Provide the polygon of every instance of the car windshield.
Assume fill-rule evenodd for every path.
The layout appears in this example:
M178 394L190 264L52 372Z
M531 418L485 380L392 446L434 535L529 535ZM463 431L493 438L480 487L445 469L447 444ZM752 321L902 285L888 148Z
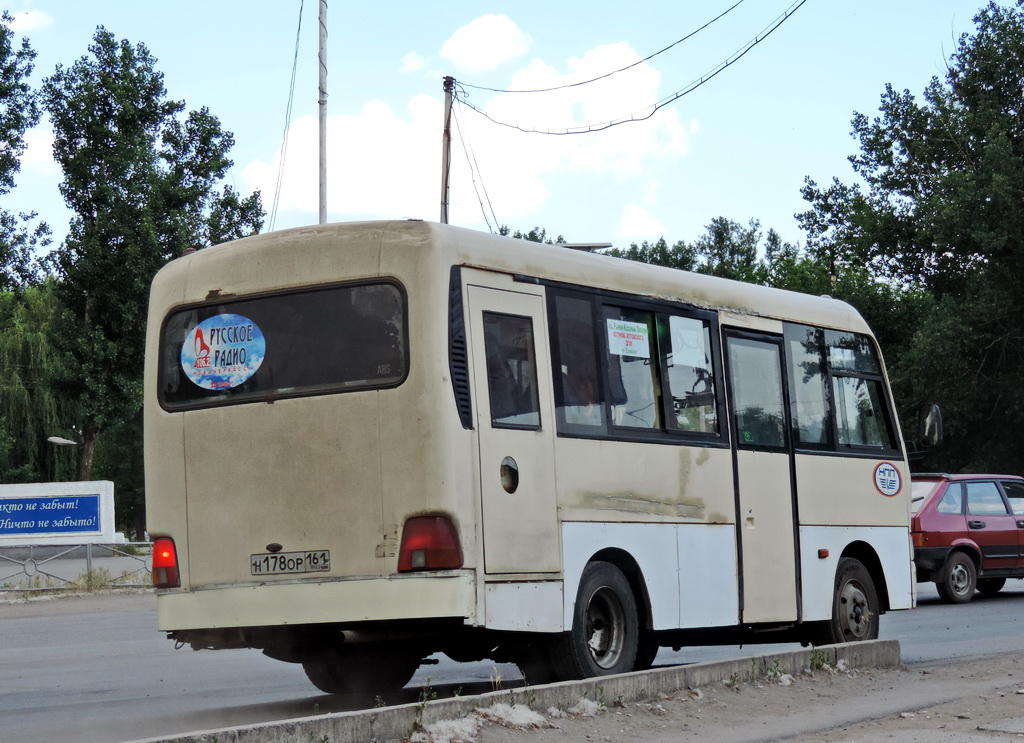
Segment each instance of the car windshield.
M927 498L941 482L940 480L912 480L912 492L911 513L917 513L924 504Z

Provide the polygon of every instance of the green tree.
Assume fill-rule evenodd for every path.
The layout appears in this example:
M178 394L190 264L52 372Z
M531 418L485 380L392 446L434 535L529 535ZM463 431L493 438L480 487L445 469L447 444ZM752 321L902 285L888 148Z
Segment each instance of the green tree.
M514 232L507 226L504 225L499 227L498 234L502 236L510 236L517 239L521 239L539 243L548 244L565 243L564 237L560 235L554 240L548 237L546 229L536 226L528 232L524 233L518 230Z
M679 240L670 247L663 236L662 237L654 243L644 241L639 245L634 243L627 249L614 248L606 252L610 255L640 262L690 271L696 270L698 266L698 256L695 248Z
M0 19L0 196L6 195L14 188L16 175L20 170L20 159L26 148L24 136L26 130L37 124L40 114L37 98L27 82L34 68L35 53L30 47L27 39L16 42L10 26L13 18L5 11ZM33 266L37 249L48 245L49 228L41 223L34 227L29 224L35 217L35 213L15 215L0 209L0 291L16 288L37 279L37 273Z
M82 444L79 448L78 478L89 478L99 432L131 421L140 408L148 289L152 277L165 262L210 242L259 232L264 217L258 192L242 199L231 188L216 189L232 163L228 156L234 138L206 108L183 115L185 103L168 99L156 62L144 45L117 39L103 27L97 28L87 54L69 67L59 66L42 84L42 99L54 129L54 154L64 173L61 193L73 214L65 242L51 254L50 265L59 279L59 297L67 309L68 324L59 335L66 360L62 391L80 401Z
M813 209L802 216L810 247L836 261L864 265L902 291L928 290L931 300L916 302L929 313L920 316L908 344L890 367L898 389L913 397L902 399L905 409L926 401L940 402L947 414L947 446L938 465L953 470L1024 471L1024 435L1017 424L1024 409L1024 297L1019 286L1024 270L1024 55L1024 13L1019 2L1008 8L991 1L975 17L976 31L961 36L943 78L933 78L920 99L886 86L877 118L855 114L852 127L861 149L851 160L864 186L847 186L836 180L825 189L808 180L803 191Z
M61 360L55 353L51 339L62 309L56 297L55 282L51 279L37 286L18 291L0 291L0 482L42 482L74 479L76 468L73 450L47 443L49 435L72 439L77 435L69 427L79 417L76 400L57 393L51 381Z
M723 217L716 217L707 225L705 234L699 237L693 246L701 261L697 271L711 275L754 283L761 283L764 277L758 255L758 249L761 238L760 221L752 219L746 228L738 223Z

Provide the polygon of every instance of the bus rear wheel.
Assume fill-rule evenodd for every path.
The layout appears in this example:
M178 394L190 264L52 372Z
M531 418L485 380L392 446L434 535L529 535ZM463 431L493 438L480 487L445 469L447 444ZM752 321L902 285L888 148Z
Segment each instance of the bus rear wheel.
M833 597L832 616L820 629L817 644L833 644L877 639L879 631L879 603L877 593L869 572L861 562L853 558L846 557L839 560L835 579Z
M408 648L385 647L381 642L363 645L349 646L342 644L327 647L319 654L309 657L302 662L303 669L311 682L321 691L332 694L373 695L400 690L412 678L422 659L420 654Z
M574 610L572 630L560 636L554 644L553 660L557 676L564 680L576 679L629 672L633 670L638 651L639 629L638 613L632 589L622 572L613 564L601 561L589 563L583 571Z

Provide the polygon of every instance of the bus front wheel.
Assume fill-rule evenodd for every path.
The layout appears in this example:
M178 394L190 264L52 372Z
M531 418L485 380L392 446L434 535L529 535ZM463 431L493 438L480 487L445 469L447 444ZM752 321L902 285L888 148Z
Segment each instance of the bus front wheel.
M818 640L815 644L833 644L877 639L879 631L879 603L877 593L869 572L861 562L853 558L846 557L839 560L835 579L831 620L826 621L820 629Z
M553 659L558 677L567 680L628 672L632 670L637 657L639 637L638 613L633 593L628 581L620 570L613 564L601 561L589 563L583 571L575 605L572 630L560 636L555 645Z

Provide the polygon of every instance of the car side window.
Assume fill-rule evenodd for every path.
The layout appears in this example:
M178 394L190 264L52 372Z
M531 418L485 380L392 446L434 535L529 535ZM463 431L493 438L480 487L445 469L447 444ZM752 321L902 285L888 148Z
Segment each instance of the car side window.
M963 496L962 485L959 483L951 483L947 488L936 508L938 513L948 515L959 515L963 513Z
M967 487L968 512L973 515L1007 515L1007 509L998 487L995 482L968 482Z
M1015 482L1002 482L1004 492L1010 504L1012 512L1016 515L1024 515L1024 483Z

